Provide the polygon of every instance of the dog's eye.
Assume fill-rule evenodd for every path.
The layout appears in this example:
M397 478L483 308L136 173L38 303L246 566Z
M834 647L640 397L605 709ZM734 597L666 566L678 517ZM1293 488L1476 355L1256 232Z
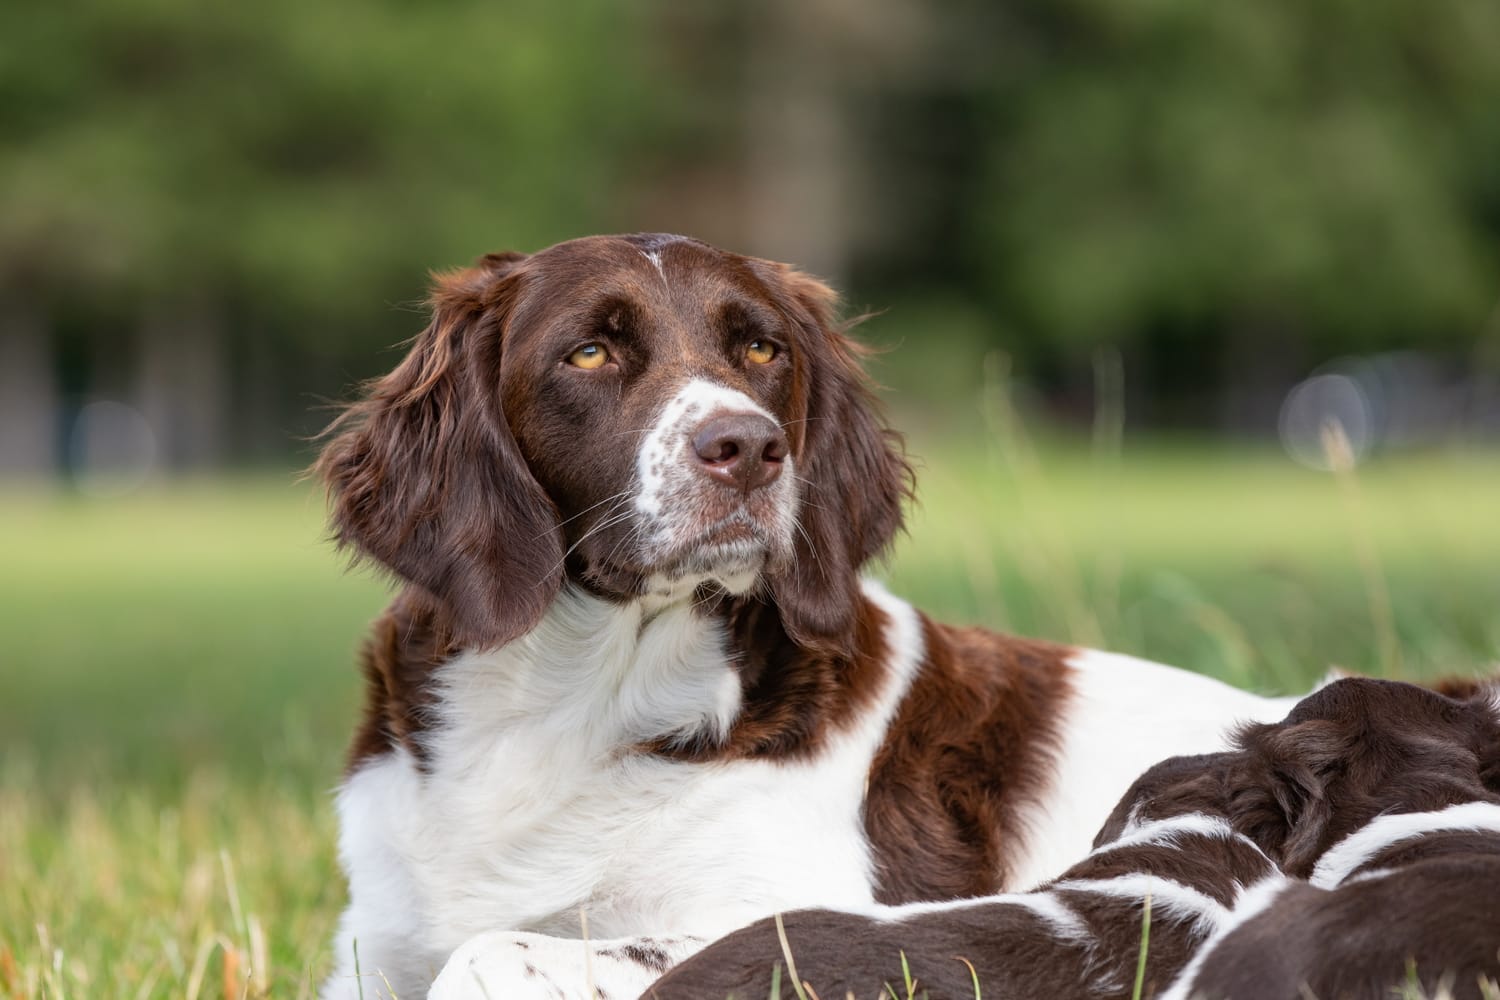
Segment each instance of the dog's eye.
M599 369L610 359L608 353L602 345L595 343L590 343L573 352L568 358L568 363L576 367L587 370Z
M776 355L777 351L775 345L765 340L758 339L751 342L746 350L746 359L756 364L768 364Z

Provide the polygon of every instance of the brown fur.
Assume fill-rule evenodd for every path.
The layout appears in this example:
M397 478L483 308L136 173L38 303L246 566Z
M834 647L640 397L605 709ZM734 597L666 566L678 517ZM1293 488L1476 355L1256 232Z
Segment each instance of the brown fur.
M1239 734L1237 751L1194 758L1175 758L1151 768L1127 793L1099 835L1116 836L1131 815L1148 819L1197 812L1221 815L1282 863L1288 874L1307 876L1330 847L1382 814L1432 811L1469 801L1500 803L1500 725L1491 685L1447 684L1457 698L1406 683L1345 678L1302 700L1281 724L1249 726ZM1500 836L1488 832L1439 831L1396 843L1370 857L1357 871L1396 870L1373 881L1347 881L1331 891L1294 883L1267 908L1216 944L1193 979L1193 992L1208 999L1260 1000L1305 995L1328 997L1386 997L1413 980L1430 996L1446 985L1457 998L1480 998L1479 976L1500 980Z
M1144 820L1197 812L1221 816L1263 848L1290 875L1307 878L1320 857L1335 843L1383 813L1429 811L1468 801L1500 801L1500 722L1489 694L1459 700L1413 684L1349 677L1335 682L1299 702L1282 723L1245 726L1236 737L1237 751L1164 760L1137 779L1100 830L1097 843L1117 838L1132 815Z
M886 903L980 895L997 891L1007 880L1006 860L1025 835L1019 816L1045 792L1059 735L1054 728L1069 694L1066 647L1008 637L978 629L958 629L925 622L928 657L891 726L887 741L872 764L864 819L874 849L878 879L877 900Z
M1345 679L1332 684L1301 701L1281 724L1246 727L1237 740L1246 753L1234 778L1230 809L1232 823L1267 849L1290 876L1307 877L1320 857L1334 844L1382 813L1430 811L1466 801L1500 801L1500 788L1495 785L1494 761L1500 754L1500 722L1488 697L1458 700L1409 684L1368 679Z
M364 714L356 728L349 750L347 767L351 770L363 761L400 746L421 762L427 753L420 737L429 724L425 712L432 699L431 680L433 672L458 651L440 605L416 590L407 590L376 620L361 652L365 685Z
M754 758L804 759L822 748L828 739L847 729L875 696L887 676L884 665L889 652L883 636L887 617L862 596L855 605L851 653L843 656L801 646L791 636L774 605L757 599L736 600L726 612L743 691L741 711L725 741L684 745L661 739L646 749L667 756L696 761Z
M531 628L562 581L562 543L556 506L533 477L502 414L494 389L509 312L518 294L520 262L513 255L491 255L474 268L440 277L431 296L433 320L418 336L405 360L390 374L372 383L364 400L351 406L328 430L332 435L315 468L328 485L336 534L341 545L376 562L444 605L453 639L462 646L497 646Z
M1292 884L1269 909L1241 925L1215 947L1193 979L1194 994L1208 1000L1281 1000L1303 996L1323 998L1382 998L1402 996L1409 985L1416 985L1424 996L1444 996L1459 1000L1484 1000L1480 977L1500 983L1500 859L1493 857L1431 861L1380 880L1351 884L1329 892L1304 884Z

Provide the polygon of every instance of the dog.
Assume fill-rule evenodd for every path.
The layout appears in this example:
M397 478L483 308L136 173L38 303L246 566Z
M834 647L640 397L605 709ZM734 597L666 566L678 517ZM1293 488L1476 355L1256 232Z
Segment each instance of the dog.
M1230 823L1266 848L1295 879L1248 892L1161 1000L1263 1000L1298 996L1374 998L1393 996L1415 985L1426 995L1481 1000L1500 988L1500 687L1475 688L1462 700L1406 684L1349 678L1304 700L1281 727L1253 727L1241 737L1249 756L1225 757L1228 767L1199 772L1199 795L1208 772L1226 788ZM1137 811L1150 816L1194 782L1166 782L1173 790Z
M645 991L644 1000L687 1000L774 995L773 983L794 979L818 996L928 996L936 1000L984 995L1011 998L1128 998L1133 995L1144 935L1149 945L1141 975L1142 995L1153 996L1174 980L1201 945L1225 921L1239 896L1269 880L1282 881L1279 870L1257 845L1222 821L1194 814L1162 819L1102 845L1051 883L1032 892L957 901L871 908L858 912L807 910L762 920L724 938L686 960ZM464 972L474 981L502 982L509 971L477 965Z
M939 901L1026 889L1055 876L1089 852L1089 838L1136 775L1165 756L1220 751L1233 724L1279 719L1291 704L1129 657L936 623L862 574L899 532L912 478L900 438L885 425L828 286L789 267L664 234L574 239L531 255L501 252L435 281L429 322L401 361L332 424L316 468L327 486L335 538L356 557L384 568L402 584L363 648L364 706L337 798L340 860L350 885L324 998L421 995L451 956L461 969L515 943L571 950L596 970L643 935L673 943L653 955L668 966L705 942L777 911Z
M1472 687L1464 701L1406 684L1346 678L1306 698L1280 724L1247 726L1231 752L1168 759L1137 778L1098 833L1094 853L1051 885L1030 894L849 912L802 911L754 924L700 951L647 990L649 1000L765 996L784 965L822 995L877 996L892 982L899 996L912 979L935 999L987 994L1016 998L1131 997L1143 932L1142 905L1148 895L1155 901L1140 995L1173 998L1383 997L1412 978L1477 998L1479 976L1500 976L1500 698Z

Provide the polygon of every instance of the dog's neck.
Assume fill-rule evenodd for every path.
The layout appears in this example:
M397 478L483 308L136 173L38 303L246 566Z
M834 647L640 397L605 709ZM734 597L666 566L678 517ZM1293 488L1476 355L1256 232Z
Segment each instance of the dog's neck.
M445 665L440 674L441 695L435 710L448 730L467 731L536 724L557 726L560 733L599 750L656 739L719 741L726 735L740 709L740 680L730 661L725 623L697 612L689 593L674 601L640 599L613 602L565 584L535 628L497 650L464 652Z

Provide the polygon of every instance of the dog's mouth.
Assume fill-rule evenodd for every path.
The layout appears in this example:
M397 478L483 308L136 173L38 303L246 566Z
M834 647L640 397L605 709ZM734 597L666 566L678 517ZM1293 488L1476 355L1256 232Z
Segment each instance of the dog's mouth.
M770 532L746 511L740 509L675 542L659 554L655 562L657 572L670 576L718 576L722 574L737 574L762 567L770 557L774 548Z
M751 592L765 573L779 571L791 558L788 533L775 517L762 518L743 505L692 526L679 524L676 531L652 531L653 524L619 525L615 531L592 536L576 553L575 571L595 589L620 595L651 595L662 598L690 595L701 585L709 585L735 595Z

